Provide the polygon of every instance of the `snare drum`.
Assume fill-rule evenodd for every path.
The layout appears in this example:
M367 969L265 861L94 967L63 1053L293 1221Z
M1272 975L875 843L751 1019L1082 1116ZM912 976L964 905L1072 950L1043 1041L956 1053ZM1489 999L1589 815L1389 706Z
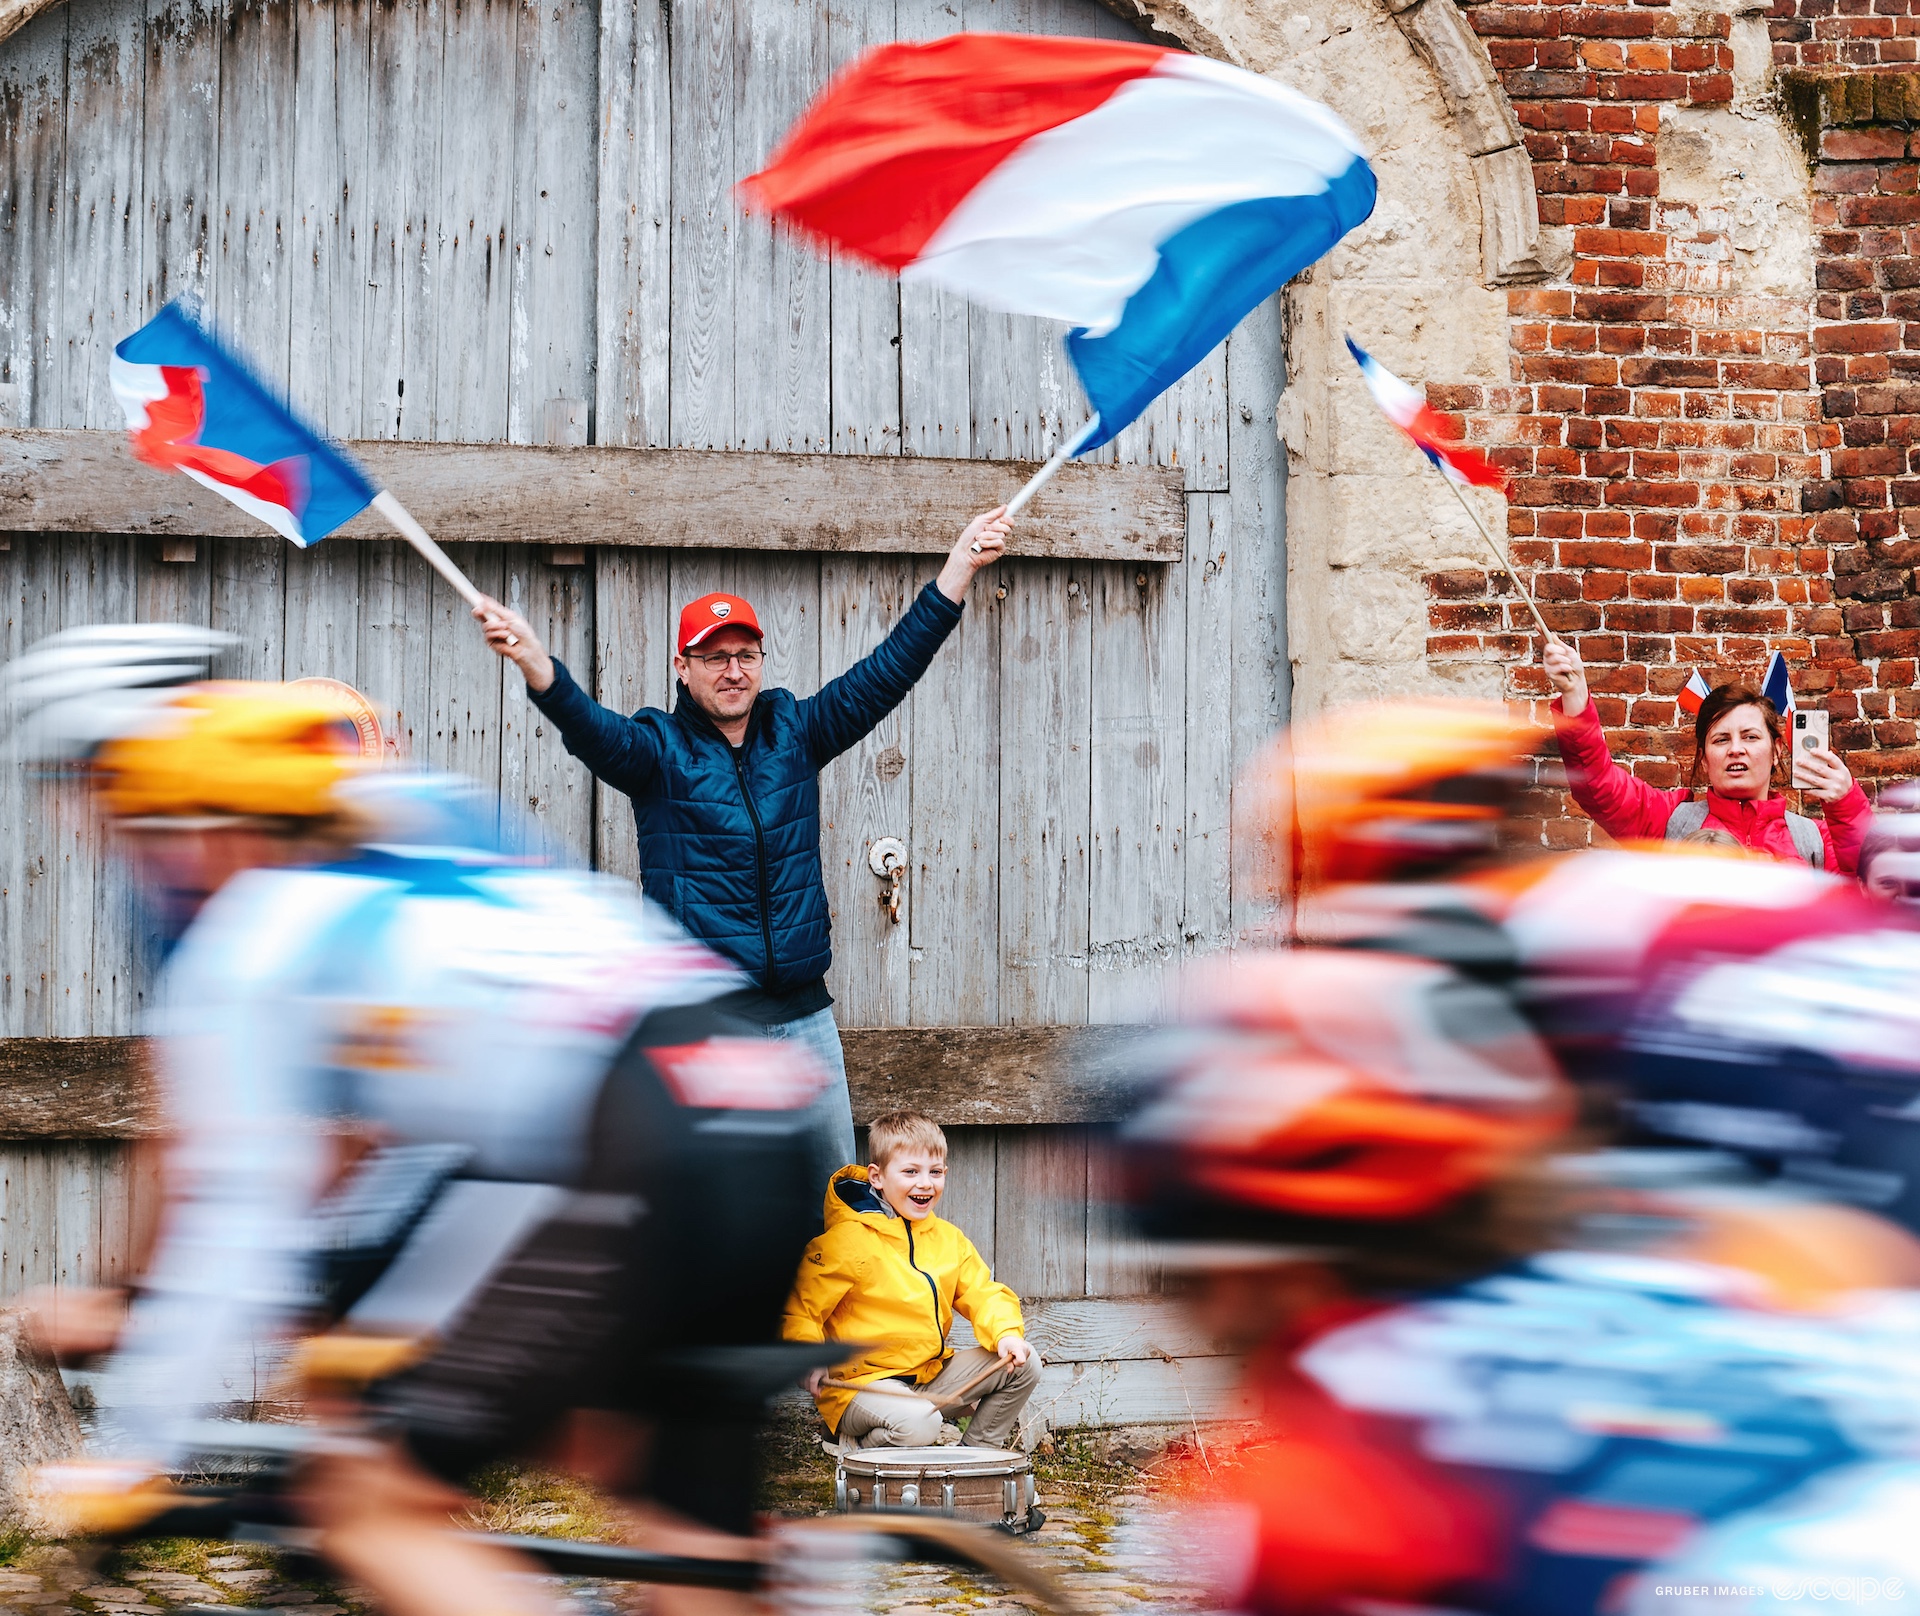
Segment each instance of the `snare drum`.
M1025 1454L1009 1450L959 1445L935 1447L857 1449L838 1456L835 1478L835 1505L841 1512L932 1513L996 1526L1017 1534L1037 1529L1045 1518L1038 1509L1031 1463Z

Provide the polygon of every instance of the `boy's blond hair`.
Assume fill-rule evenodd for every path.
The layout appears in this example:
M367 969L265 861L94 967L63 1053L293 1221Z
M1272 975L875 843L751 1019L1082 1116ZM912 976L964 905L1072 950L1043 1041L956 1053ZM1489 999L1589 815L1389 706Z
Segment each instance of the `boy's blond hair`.
M870 1165L884 1168L896 1154L909 1149L920 1149L945 1158L949 1150L943 1130L930 1117L913 1110L894 1110L873 1119L868 1128L867 1158Z

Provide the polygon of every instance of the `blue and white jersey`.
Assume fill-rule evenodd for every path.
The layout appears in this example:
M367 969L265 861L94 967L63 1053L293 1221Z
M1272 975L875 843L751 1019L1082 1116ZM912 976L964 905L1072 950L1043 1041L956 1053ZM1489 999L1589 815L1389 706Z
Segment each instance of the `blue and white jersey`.
M1600 1611L1668 1612L1676 1606L1650 1589L1711 1581L1706 1569L1785 1565L1788 1528L1810 1542L1817 1517L1831 1574L1844 1564L1886 1566L1887 1554L1869 1542L1888 1496L1920 1497L1920 1293L1863 1293L1843 1316L1815 1317L1750 1307L1752 1284L1736 1273L1692 1263L1566 1251L1329 1333L1300 1355L1300 1367L1346 1408L1412 1425L1419 1449L1504 1505L1515 1531L1511 1582L1490 1595L1485 1608L1519 1616L1571 1616ZM1700 1604L1698 1610L1760 1609L1753 1605ZM1850 1543L1860 1549L1851 1562L1835 1546Z
M514 864L489 853L444 848L370 847L332 867L248 871L211 898L170 959L152 1026L162 1107L170 1133L162 1236L125 1338L99 1390L126 1449L163 1464L178 1458L187 1421L217 1405L258 1400L264 1392L250 1368L255 1343L285 1334L313 1301L314 1207L341 1162L336 1137L350 1131L384 1143L458 1146L468 1175L567 1184L583 1163L594 1105L608 1067L642 1017L654 1009L702 1002L743 983L731 966L688 938L629 884L594 875Z

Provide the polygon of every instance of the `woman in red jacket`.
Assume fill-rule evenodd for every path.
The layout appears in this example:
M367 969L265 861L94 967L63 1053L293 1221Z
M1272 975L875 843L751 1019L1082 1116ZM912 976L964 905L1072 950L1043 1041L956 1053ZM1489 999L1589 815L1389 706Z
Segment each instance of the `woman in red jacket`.
M1703 830L1722 829L1750 851L1851 875L1873 811L1837 754L1824 750L1803 755L1802 770L1814 780L1806 792L1826 805L1820 822L1790 812L1776 787L1784 784L1789 756L1784 723L1770 700L1740 683L1722 684L1707 696L1696 719L1693 777L1688 787L1657 790L1612 762L1588 692L1583 664L1571 645L1550 640L1543 655L1543 666L1558 693L1554 721L1575 802L1609 835L1620 840L1683 839ZM1705 803L1694 802L1693 789L1705 774Z

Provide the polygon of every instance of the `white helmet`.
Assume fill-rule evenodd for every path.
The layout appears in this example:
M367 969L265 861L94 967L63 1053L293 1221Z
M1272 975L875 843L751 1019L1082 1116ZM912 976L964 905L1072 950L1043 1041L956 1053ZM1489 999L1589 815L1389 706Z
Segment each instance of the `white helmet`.
M106 624L69 629L39 642L0 671L0 692L17 756L28 762L63 762L85 757L105 741L138 732L167 700L172 688L207 678L214 659L239 639L233 634L194 625L154 624Z

